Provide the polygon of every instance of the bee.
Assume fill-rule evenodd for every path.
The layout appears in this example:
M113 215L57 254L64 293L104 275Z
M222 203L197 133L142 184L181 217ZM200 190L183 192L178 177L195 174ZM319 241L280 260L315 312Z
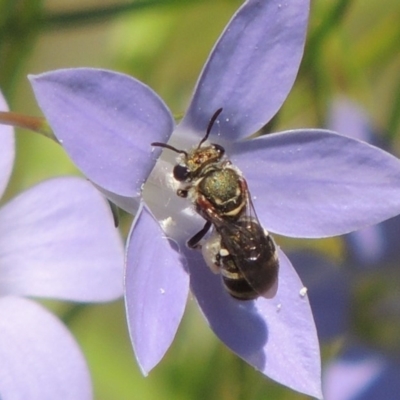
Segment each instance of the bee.
M203 255L207 264L213 272L221 274L224 287L232 297L242 300L252 300L260 296L264 296L273 287L277 280L279 265L275 244L268 232L263 229L256 215L247 184L240 171L225 156L225 150L220 144L205 144L215 122L222 111L222 108L217 110L210 120L205 135L198 145L191 151L180 150L165 143L155 142L151 145L166 148L182 155L181 159L173 168L174 179L181 183L181 187L176 191L178 196L189 199L193 204L197 213L206 220L204 227L187 241L187 245L194 249L202 248ZM202 246L200 243L212 227L213 233Z
M272 239L255 218L246 216L241 218L235 223L224 225L203 244L202 249L203 256L207 264L214 273L220 273L224 287L231 296L241 300L252 300L265 295L277 280L278 266L278 259L275 245Z

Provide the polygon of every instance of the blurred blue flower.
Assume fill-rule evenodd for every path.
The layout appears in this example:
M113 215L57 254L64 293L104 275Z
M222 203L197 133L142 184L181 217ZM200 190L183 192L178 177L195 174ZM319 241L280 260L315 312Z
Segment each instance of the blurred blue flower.
M210 140L224 146L231 160L245 175L260 222L272 232L288 236L314 238L343 234L386 219L400 213L400 161L384 152L358 141L324 130L292 130L243 141L268 122L279 109L293 85L303 53L309 10L309 0L285 3L248 0L236 13L221 36L204 67L188 109L182 121L176 127L167 106L151 89L131 77L110 71L83 68L54 71L30 78L36 98L59 141L83 173L116 203L136 215L128 243L125 297L130 333L136 356L143 373L147 374L161 359L171 344L185 308L189 284L209 324L222 341L246 361L273 379L298 391L320 398L320 362L318 342L307 296L303 294L301 282L287 257L279 250L280 269L278 290L275 298L244 302L231 298L223 289L219 278L208 270L200 254L185 247L186 240L204 225L204 220L194 213L191 205L176 196L172 174L174 153L151 147L151 142L167 142L178 149L187 149L198 145L212 116L218 108L224 109L211 130Z
M91 379L85 359L78 345L68 330L58 319L30 297L50 298L82 302L102 302L116 299L123 294L122 276L123 270L123 245L118 232L113 225L113 219L107 203L91 184L79 178L64 177L43 182L16 197L0 208L0 396L2 400L14 399L51 400L57 399L86 400L92 399ZM14 158L14 139L12 128L0 125L0 197L3 193L10 177ZM6 110L6 104L0 93L0 110Z
M373 269L379 268L384 264L398 263L400 258L400 248L398 238L400 230L400 217L396 217L387 220L379 224L349 234L344 237L346 249L346 264L363 272ZM352 138L362 140L392 153L395 152L393 148L373 126L366 112L359 106L353 102L345 98L340 98L333 102L329 114L328 127L333 130Z
M329 362L324 370L323 379L323 391L325 400L361 400L378 399L393 400L397 399L400 388L399 380L400 364L396 357L391 357L367 344L366 338L359 337L361 332L356 331L351 317L365 313L370 304L365 302L359 303L363 310L354 309L358 305L351 302L361 280L370 276L375 285L380 285L375 276L384 275L391 279L388 272L398 267L400 253L398 243L400 228L400 217L395 217L377 225L371 226L344 236L345 248L345 258L341 265L335 265L324 256L309 252L297 252L290 255L303 281L308 288L310 301L320 340L326 341L341 335L344 340L344 345L338 357ZM359 106L343 97L333 102L329 115L328 127L355 139L364 140L384 148L390 148L381 136L377 135L367 115ZM385 300L385 293L381 293L382 298L372 298L373 307L379 315L372 323L379 329L385 329L382 320L391 320L390 324L395 328L395 319L399 319L397 302L400 296L393 297L390 293Z
M324 398L327 400L374 400L378 399L395 400L399 399L400 383L399 379L400 365L398 360L392 359L377 351L369 347L363 346L358 343L346 347L340 356L326 366L323 377Z

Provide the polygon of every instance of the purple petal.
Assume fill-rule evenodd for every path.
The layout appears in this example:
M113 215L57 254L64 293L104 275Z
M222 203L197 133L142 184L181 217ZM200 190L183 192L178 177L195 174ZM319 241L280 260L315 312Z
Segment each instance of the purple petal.
M329 112L327 127L331 130L348 137L365 141L371 143L372 138L371 125L368 117L365 111L364 111L354 103L347 99L338 99L332 103Z
M46 181L18 196L0 210L0 293L6 294L40 296L79 301L107 301L123 295L123 245L117 229L115 229L109 205L93 186L83 179L66 177Z
M190 106L184 120L184 124L198 132L204 132L211 117L217 109L223 107L223 113L219 119L219 126L214 129L227 139L232 140L245 137L255 132L271 119L279 109L286 98L295 80L303 52L309 11L309 0L300 0L288 2L249 0L241 7L226 28L205 65L197 86Z
M393 368L383 356L358 347L352 347L336 360L329 364L324 372L324 395L326 400L356 400L360 399L367 400L383 399L388 400L394 400L398 398L399 388L399 366Z
M184 311L189 287L189 280L188 275L183 266L184 262L174 243L166 238L158 223L145 206L140 208L133 225L128 242L126 275L125 280L125 291L126 309L131 340L134 348L136 357L143 374L146 375L160 361L171 344L173 340Z
M107 190L126 197L138 197L142 186L153 167L161 151L161 148L152 148L151 143L155 141L166 142L172 132L174 124L171 114L160 98L148 87L129 76L110 71L84 68L53 71L30 78L36 97L41 108L58 138L71 158L90 180Z
M398 235L400 231L400 217L395 217L378 224L352 233L344 237L346 248L347 264L354 268L366 269L382 268L383 264L388 263L392 263L396 266L400 255L400 249L398 245Z
M0 198L1 198L9 180L11 174L14 161L15 152L14 147L14 137L13 128L10 126L0 125ZM4 98L0 91L0 111L8 111L8 107Z
M106 190L98 185L94 184L95 187L108 199L120 208L132 215L135 215L139 207L140 202L140 198L122 196Z
M43 308L32 301L13 297L2 297L0 301L0 358L1 362L0 377L1 398L5 400L12 399L47 400L61 399L66 400L92 400L92 393L90 375L84 358L75 340L63 324Z
M387 220L378 225L368 227L345 236L345 241L347 248L347 255L353 267L366 268L381 268L382 263L396 262L400 254L400 248L398 245L398 233L400 230L400 217ZM389 148L388 144L384 142L380 136L374 132L367 115L361 108L352 102L346 99L337 99L332 105L330 110L328 127L340 133L353 138L363 139L369 143L385 149Z
M324 237L344 234L382 221L400 213L400 161L384 151L365 143L324 130L295 130L265 136L233 145L232 161L241 169L248 183L259 218L265 227L272 232L294 237Z
M350 280L348 275L344 269L331 263L326 257L312 252L308 251L298 251L288 254L303 283L308 289L308 294L315 322L320 340L329 340L348 331L349 326L350 300Z
M194 258L193 253L190 265L191 279L191 287L206 318L217 336L236 353L250 364L274 380L293 389L321 399L320 378L320 359L317 335L307 296L300 294L303 286L293 267L283 252L279 251L280 266L278 292L273 299L260 298L255 302L239 301L230 297L222 287L220 276L212 274L205 265L199 254Z

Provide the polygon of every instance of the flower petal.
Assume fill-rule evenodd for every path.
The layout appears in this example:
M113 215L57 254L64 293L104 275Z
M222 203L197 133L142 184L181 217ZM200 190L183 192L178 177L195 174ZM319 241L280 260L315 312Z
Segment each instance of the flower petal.
M13 128L10 126L0 125L0 198L1 198L9 180L11 174L14 161L15 154L14 143L14 137ZM0 91L0 111L8 111L8 107L6 102Z
M93 186L85 180L78 178L65 177L48 180L23 193L4 206L0 211L0 294L28 295L82 301L107 301L121 296L123 292L123 245L117 229L115 229L109 205Z
M94 186L108 199L117 206L132 215L136 214L139 207L140 202L140 198L128 197L118 195L113 192L108 191L101 187L93 183Z
M138 197L142 186L161 152L161 148L152 148L151 143L155 141L166 142L172 132L174 124L171 114L163 102L149 87L126 75L110 71L86 68L60 70L30 77L34 92L40 106L59 140L71 158L89 179L107 190L126 197Z
M189 276L183 267L184 261L172 242L165 237L161 228L145 206L142 206L137 215L128 240L125 291L126 309L130 335L136 357L143 374L146 375L162 358L172 342L182 317L185 308L189 287Z
M75 340L63 324L43 308L32 301L13 297L2 297L0 301L0 358L1 362L0 377L1 398L5 400L12 399L47 400L61 399L66 400L88 400L92 399L91 381L89 371L84 358Z
M344 236L346 248L347 264L354 268L361 269L369 269L382 268L383 264L388 263L392 263L397 266L400 254L400 249L398 243L398 235L400 231L400 217L396 216L377 225L371 226Z
M306 295L301 295L302 284L291 264L283 252L279 250L280 268L278 290L276 296L272 299L259 298L256 302L241 301L231 298L222 287L220 277L211 273L198 254L195 260L193 256L190 265L191 287L204 314L216 335L231 349L250 364L274 380L293 389L321 399L320 378L320 359L317 335L309 303Z
M308 294L315 322L320 340L329 340L348 331L349 326L350 310L350 278L344 269L332 264L325 256L309 251L297 251L289 254L290 259L304 284L308 289Z
M344 234L383 221L400 213L400 161L391 155L371 145L324 130L295 130L265 136L233 145L232 161L241 169L248 183L259 218L265 227L272 232L294 237L324 237Z
M359 106L349 100L344 98L340 98L335 100L330 107L327 127L331 130L352 138L362 140L374 144L372 141L373 136L372 133L371 124L367 115Z
M397 399L400 388L398 376L399 376L399 365L396 367L381 355L358 346L353 346L345 351L345 353L328 365L324 372L324 394L326 400L355 400L359 399L368 400L382 399L389 400L393 400Z
M400 255L400 247L397 245L398 241L398 233L400 230L400 217L396 217L383 222L352 233L344 237L347 248L347 255L353 267L362 268L381 268L382 263L396 262ZM349 137L360 139L386 150L391 147L374 131L366 113L358 106L347 99L338 99L331 105L329 116L329 127L334 130Z
M249 0L240 8L226 28L207 61L196 87L193 99L184 120L184 125L203 133L211 117L219 108L223 107L223 114L219 120L219 126L215 128L225 138L231 140L245 137L255 132L271 119L279 109L286 98L295 80L303 52L309 12L309 0L300 0L288 2Z

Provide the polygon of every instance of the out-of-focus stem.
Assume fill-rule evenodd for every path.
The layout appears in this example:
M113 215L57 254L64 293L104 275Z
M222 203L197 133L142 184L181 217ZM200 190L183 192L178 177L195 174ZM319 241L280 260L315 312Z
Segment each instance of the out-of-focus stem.
M34 117L16 113L14 112L4 112L0 111L0 124L13 126L33 131L53 140L58 143L59 142L48 123L46 119L39 117Z

